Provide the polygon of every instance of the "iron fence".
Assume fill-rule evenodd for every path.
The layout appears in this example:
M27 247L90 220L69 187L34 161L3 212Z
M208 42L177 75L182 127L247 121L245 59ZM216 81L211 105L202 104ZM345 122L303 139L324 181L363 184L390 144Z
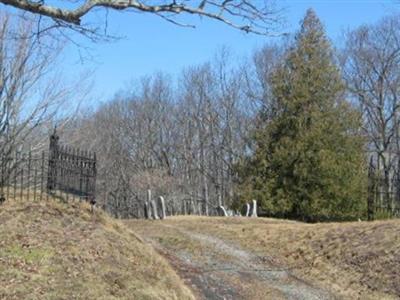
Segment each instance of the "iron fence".
M85 151L79 149L61 145L59 143L59 138L55 131L50 138L50 144L49 151L35 152L30 151L26 152L16 151L14 153L0 154L0 204L6 200L11 198L23 200L37 200L48 198L49 195L67 200L74 198L87 201L95 205L95 197L96 177L97 173L96 166L96 153Z

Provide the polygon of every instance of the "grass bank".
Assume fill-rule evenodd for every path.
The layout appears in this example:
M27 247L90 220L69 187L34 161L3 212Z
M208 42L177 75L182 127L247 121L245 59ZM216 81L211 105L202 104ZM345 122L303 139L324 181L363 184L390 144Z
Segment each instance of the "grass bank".
M152 299L192 299L193 295L171 268L168 263L149 246L145 244L130 230L118 221L112 219L99 210L92 214L88 205L75 202L63 203L58 200L51 199L39 202L27 201L22 202L16 199L6 201L0 208L0 299Z

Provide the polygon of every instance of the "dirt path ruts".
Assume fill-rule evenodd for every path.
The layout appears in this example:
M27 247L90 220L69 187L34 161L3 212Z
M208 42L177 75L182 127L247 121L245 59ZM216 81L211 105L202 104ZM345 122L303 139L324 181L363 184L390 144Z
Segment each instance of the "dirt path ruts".
M169 224L158 224L168 231L178 235L180 239L189 245L195 243L196 253L180 248L176 248L173 243L164 243L162 236L158 237L151 234L146 238L159 252L167 258L178 273L193 290L199 299L328 299L335 299L334 296L295 277L288 271L273 264L269 258L257 256L240 248L239 246L216 237L185 230Z

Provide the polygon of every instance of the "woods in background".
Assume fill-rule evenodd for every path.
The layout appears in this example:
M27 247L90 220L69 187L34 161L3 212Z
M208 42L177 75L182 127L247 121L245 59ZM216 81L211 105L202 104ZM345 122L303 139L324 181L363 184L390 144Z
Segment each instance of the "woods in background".
M178 87L174 89L171 79L166 74L158 74L142 79L133 93L122 94L100 107L97 111L81 121L80 130L93 136L91 147L97 151L99 160L99 177L100 185L98 191L101 198L107 199L105 205L110 211L117 211L122 216L136 216L141 213L148 188L152 190L154 195L164 195L168 204L176 206L170 210L181 208L183 201L188 201L192 213L215 214L217 205L229 205L234 196L233 188L235 174L233 170L239 156L246 151L246 139L252 123L247 111L239 69L232 68L227 61L227 52L222 52L214 62L188 68L183 71Z
M266 215L293 218L310 221L337 220L351 220L365 217L367 210L367 163L372 155L378 157L388 191L396 188L391 182L397 170L397 156L387 153L399 150L398 85L399 28L396 17L388 17L375 25L365 26L348 33L345 45L342 50L335 50L326 36L323 26L313 11L309 9L295 37L276 45L268 45L254 52L251 58L241 63L235 63L228 50L222 48L213 60L203 64L186 68L175 83L170 76L160 73L141 79L135 87L120 93L74 125L75 139L97 151L99 155L99 196L106 210L120 217L142 217L147 190L151 189L155 195L165 195L168 212L179 211L184 204L189 213L204 214L216 214L218 205L238 209L253 198L259 200L261 212ZM89 132L94 138L88 142L85 137Z
M227 49L222 48L210 62L185 68L177 79L161 72L142 78L106 102L76 116L71 113L60 113L61 103L67 98L77 98L84 88L68 86L49 70L61 49L58 39L55 44L39 42L26 23L10 23L9 18L2 15L1 22L5 25L0 32L0 108L1 152L31 144L44 148L50 126L56 122L62 135L75 145L98 153L98 173L97 202L116 217L142 217L148 189L155 196L164 196L169 214L185 209L189 213L217 215L219 206L240 210L244 203L257 199L263 215L293 218L309 221L364 219L367 212L367 176L368 162L373 162L380 185L376 189L378 201L390 209L400 208L400 139L399 131L400 25L397 16L386 17L375 25L363 26L347 34L343 49L334 49L325 34L323 25L313 11L309 9L295 37L255 50L251 57L238 62Z

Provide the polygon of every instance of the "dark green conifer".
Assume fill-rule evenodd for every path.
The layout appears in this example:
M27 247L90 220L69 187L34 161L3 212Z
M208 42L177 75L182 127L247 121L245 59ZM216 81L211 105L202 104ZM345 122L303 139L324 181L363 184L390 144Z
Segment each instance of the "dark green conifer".
M339 69L335 63L332 48L321 23L313 10L308 10L294 41L293 47L287 50L284 60L275 71L272 77L273 114L263 121L262 125L255 135L256 153L239 169L243 180L240 188L244 198L254 197L260 200L262 208L271 215L289 217L310 221L354 219L362 216L365 211L365 202L363 197L364 171L363 139L360 134L361 119L359 113L344 100L344 86Z

